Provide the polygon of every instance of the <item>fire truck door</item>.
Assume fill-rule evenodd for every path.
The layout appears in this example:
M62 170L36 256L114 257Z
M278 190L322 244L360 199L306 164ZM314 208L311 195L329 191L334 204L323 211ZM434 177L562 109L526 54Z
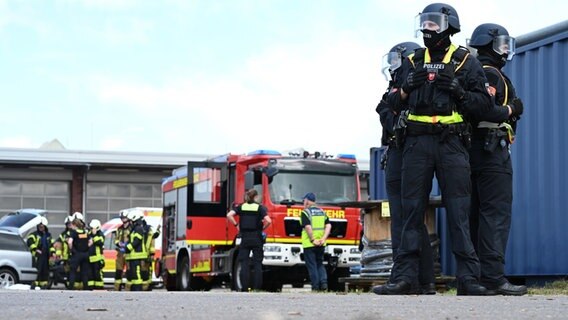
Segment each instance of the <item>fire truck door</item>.
M188 162L188 216L202 216L215 217L213 216L225 217L227 205L227 170L226 163L210 162Z

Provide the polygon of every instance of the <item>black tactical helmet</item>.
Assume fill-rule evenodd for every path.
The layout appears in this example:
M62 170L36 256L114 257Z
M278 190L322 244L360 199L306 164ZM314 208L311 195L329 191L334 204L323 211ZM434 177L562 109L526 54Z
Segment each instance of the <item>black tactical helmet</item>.
M414 42L404 42L396 45L390 49L389 53L394 53L392 52L400 53L403 58L406 58L417 49L421 47L421 46Z
M389 52L383 56L382 70L388 82L389 78L389 74L393 72L399 68L402 64L402 60L406 58L411 54L417 49L421 46L413 42L403 42L398 44L391 48ZM392 78L392 73L390 76Z
M460 26L459 17L456 10L451 6L447 4L441 3L434 3L425 7L422 11L418 16L417 27L417 31L422 30L422 25L423 21L427 20L431 20L432 14L442 14L448 17L446 21L435 21L443 29L438 32L442 32L451 27L450 33L453 34L460 32Z
M515 38L509 36L508 31L501 25L490 23L486 23L478 26L473 32L471 38L468 43L469 46L478 49L492 44L492 49L499 55L503 55L507 54L507 59L510 60L515 52Z

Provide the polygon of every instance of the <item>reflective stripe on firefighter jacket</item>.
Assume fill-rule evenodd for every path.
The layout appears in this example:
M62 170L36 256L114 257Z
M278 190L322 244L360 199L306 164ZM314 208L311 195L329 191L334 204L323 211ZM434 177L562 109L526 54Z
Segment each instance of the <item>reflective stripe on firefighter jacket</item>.
M243 203L240 207L240 211L239 216L240 218L239 223L239 227L241 231L262 231L262 221L260 218L260 205L257 203Z
M126 227L123 225L117 228L116 233L115 242L114 240L115 248L119 248L119 244L120 242L125 243L129 242L130 234L132 230L131 228L131 224L130 224ZM126 252L123 253L119 252L118 255L122 254L126 260L129 254Z
M34 258L38 256L38 254L35 250L41 250L43 254L45 251L41 243L41 239L42 235L39 231L36 231L31 234L28 237L26 242ZM47 244L49 248L49 255L53 254L55 253L54 242L51 236L48 232L46 232L47 236Z
M310 222L312 230L313 239L320 239L323 237L325 229L326 214L321 208L314 206L302 210L302 215L306 216ZM302 244L303 248L309 248L314 246L307 233L303 227L302 232Z
M100 230L93 234L92 237L93 244L90 248L89 253L89 262L92 263L104 260L103 252L104 242L105 239L103 234Z
M64 230L59 236L57 242L58 242L62 245L56 251L56 255L60 257L61 257L62 260L69 260L69 247L67 241L70 235L70 231L68 230Z
M130 238L126 248L127 255L126 256L126 260L132 260L147 259L148 255L144 241L145 237L144 232L142 227L135 227L130 234Z
M455 110L451 110L451 115L430 115L432 111L430 110L425 114L420 114L421 111L416 110L412 110L408 117L408 120L418 122L434 124L438 123L445 124L454 124L464 122L463 117ZM442 61L442 63L446 65L446 67L455 67L451 64L454 53L458 48L452 44L449 48ZM424 53L423 63L431 63L431 57L427 48L426 49L422 49ZM457 61L457 66L456 64L454 73L459 70L465 61L468 54L466 54L462 59L462 61ZM416 54L409 58L413 65L415 64L414 58L418 56L418 54ZM436 86L431 86L431 90L439 90L434 87ZM450 101L454 99L451 97ZM419 63L421 61L416 61Z
M149 257L153 257L155 253L155 248L154 233L155 233L152 229L149 225L145 236L146 237L145 241L146 253L147 251Z

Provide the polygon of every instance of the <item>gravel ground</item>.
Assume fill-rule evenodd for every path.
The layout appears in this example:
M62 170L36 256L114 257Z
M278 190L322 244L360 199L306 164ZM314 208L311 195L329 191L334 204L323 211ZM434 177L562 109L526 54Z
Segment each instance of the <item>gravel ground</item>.
M168 292L160 289L150 292L129 292L95 291L90 292L55 290L43 290L37 291L0 289L0 300L2 305L0 318L5 320L20 319L34 320L39 319L130 319L138 320L145 319L245 319L249 320L310 319L326 320L331 319L516 319L568 319L568 296L476 297L464 297L439 295L431 296L378 296L371 293L351 293L347 294L325 293L313 293L305 289L288 289L280 293L235 293L222 288L207 292Z

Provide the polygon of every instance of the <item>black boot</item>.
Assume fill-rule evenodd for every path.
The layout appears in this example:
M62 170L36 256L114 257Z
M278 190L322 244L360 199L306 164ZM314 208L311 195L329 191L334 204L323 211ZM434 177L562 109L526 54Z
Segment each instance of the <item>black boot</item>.
M522 285L514 285L510 283L508 281L493 290L495 294L506 295L517 296L521 296L527 294L528 291L526 286Z
M436 285L433 283L429 283L427 284L423 284L420 286L421 292L421 294L428 295L432 295L436 294Z
M481 296L490 295L491 292L487 290L484 286L479 285L477 282L473 281L469 281L458 285L457 291L457 295L474 296Z
M384 285L372 287L374 288L372 289L375 294L382 295L399 295L412 294L411 289L411 285L408 283L404 281L397 281L399 282L392 283L388 283Z

